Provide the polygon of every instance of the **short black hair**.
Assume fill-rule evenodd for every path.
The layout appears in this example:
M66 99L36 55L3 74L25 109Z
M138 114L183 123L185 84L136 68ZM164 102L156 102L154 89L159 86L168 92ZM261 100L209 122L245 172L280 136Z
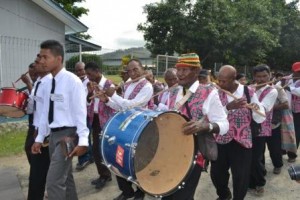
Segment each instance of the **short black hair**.
M64 49L61 43L55 40L47 40L43 42L42 42L40 46L41 49L50 49L51 53L56 56L61 56L62 58L62 63L64 60Z
M283 77L285 75L283 73L279 72L278 71L275 75L276 80L278 77Z
M236 80L238 80L244 77L246 77L245 74L241 73L238 73L236 77Z
M256 66L253 68L253 74L257 74L255 73L266 71L270 74L270 67L268 65L264 64L260 64Z
M28 68L33 69L34 68L34 64L36 63L31 63L28 67Z
M85 66L85 70L91 69L89 70L96 71L102 73L100 68L99 65L95 62L88 62Z

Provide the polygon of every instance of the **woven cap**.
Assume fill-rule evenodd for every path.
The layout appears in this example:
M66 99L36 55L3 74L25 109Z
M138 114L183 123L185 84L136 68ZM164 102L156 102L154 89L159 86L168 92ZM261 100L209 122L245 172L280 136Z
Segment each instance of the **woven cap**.
M199 56L195 53L189 53L187 54L183 54L179 57L177 62L175 66L178 67L198 67L200 68L201 66Z

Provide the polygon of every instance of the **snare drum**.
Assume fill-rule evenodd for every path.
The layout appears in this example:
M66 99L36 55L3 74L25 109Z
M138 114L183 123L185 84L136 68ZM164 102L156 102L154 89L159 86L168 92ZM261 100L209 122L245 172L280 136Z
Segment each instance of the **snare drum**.
M7 87L8 88L4 88L0 89L0 115L4 115L3 116L16 118L23 117L25 114L25 109L27 104L27 100L28 96L25 92L21 91L21 92L16 90L15 88L11 88Z
M195 142L194 137L185 135L181 132L183 123L186 123L186 118L176 112L169 112L155 111L138 108L133 109L118 113L111 118L106 125L102 134L101 149L104 161L108 168L116 174L134 183L147 193L156 197L160 197L171 194L182 187L193 167L195 163Z

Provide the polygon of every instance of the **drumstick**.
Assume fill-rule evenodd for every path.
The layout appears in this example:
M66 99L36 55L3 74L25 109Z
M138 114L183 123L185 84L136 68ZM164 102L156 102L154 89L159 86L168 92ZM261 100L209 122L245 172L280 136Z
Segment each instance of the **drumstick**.
M169 88L163 90L152 96L151 98L153 98L160 95L161 94L165 92L170 91L174 89L179 85L177 83L175 84Z
M12 82L12 86L15 88L16 88L15 84L13 83L15 82Z
M132 83L137 81L141 79L146 77L148 74L145 74L139 77L126 82L123 84L119 86L116 86L115 89L116 90L123 86L123 85ZM98 94L95 94L90 97L89 98L89 99L93 99L99 96Z
M14 82L15 83L16 83L21 80L22 76ZM30 72L28 70L24 75L26 75Z
M229 96L230 96L236 100L238 100L238 98L234 95L228 91L223 89L219 86L218 85L213 83L213 84L217 89L222 91L228 95ZM252 110L261 116L266 117L265 114L258 110L254 109L251 105L247 103L246 106L248 108Z

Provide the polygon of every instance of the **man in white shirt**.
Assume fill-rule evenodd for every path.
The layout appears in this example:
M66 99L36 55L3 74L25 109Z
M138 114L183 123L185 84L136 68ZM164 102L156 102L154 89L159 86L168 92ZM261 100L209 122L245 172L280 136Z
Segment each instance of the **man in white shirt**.
M115 92L115 88L111 88L105 92L107 98L102 101L105 101L107 105L117 111L129 109L135 107L147 107L148 103L153 95L153 88L150 82L149 82L144 78L140 78L145 72L143 68L142 64L139 60L135 59L131 59L128 63L126 70L131 79L136 81L125 84L125 88L124 97L118 96ZM126 200L134 197L134 200L144 200L144 194L139 188L135 193L132 187L132 183L121 177L117 177L118 184L119 188L122 192L118 197L114 198L114 200Z
M253 138L253 150L251 171L249 187L254 190L257 196L262 196L264 193L264 187L266 183L265 174L265 168L263 160L264 156L266 142L267 138L272 136L272 124L273 108L278 95L277 90L270 85L266 84L271 78L270 68L264 64L253 67L253 75L255 82L258 86L256 88L256 93L260 102L264 108L266 115L266 120L260 125L262 126L261 133L257 136Z
M225 113L217 92L212 86L205 86L200 84L198 80L198 75L201 68L200 60L197 54L193 53L185 54L180 56L176 64L178 83L180 85L184 88L183 91L185 93L183 99L187 98L185 102L180 101L174 107L191 120L183 125L182 130L183 134L188 135L194 134L196 138L198 134L212 133L224 135L229 129L226 112ZM196 188L200 179L202 167L197 163L193 168L191 173L185 182L185 186L174 193L161 199L165 200L193 200ZM203 155L199 154L197 159L203 160Z
M211 178L216 190L219 199L232 199L232 194L228 186L229 178L229 167L232 174L233 196L233 199L244 199L248 189L250 175L252 154L252 134L250 126L252 119L258 123L264 122L265 118L250 110L246 105L248 102L254 109L258 110L264 114L264 110L262 106L259 102L254 90L249 87L243 85L236 81L236 69L228 64L220 68L218 77L219 85L222 90L219 90L219 95L224 109L228 116L227 118L229 122L229 131L224 135L217 135L216 138L218 149L218 156L217 160L211 162ZM227 91L234 95L237 99L235 99L224 91Z
M84 87L80 79L72 73L67 71L63 66L64 52L63 46L58 41L52 40L46 40L40 46L40 62L44 69L52 74L53 78L46 86L48 91L45 97L44 107L38 129L39 131L32 148L32 153L36 154L40 153L42 144L47 134L47 128L49 124L50 130L49 148L51 160L46 181L48 196L48 200L68 199L77 200L78 198L75 184L72 173L72 157L82 155L87 151L88 143L88 137L89 131L86 125L86 115L87 117L85 92ZM64 143L66 138L72 140L78 136L78 144L74 143L75 146L73 150L69 148L63 149L63 145L60 143Z

